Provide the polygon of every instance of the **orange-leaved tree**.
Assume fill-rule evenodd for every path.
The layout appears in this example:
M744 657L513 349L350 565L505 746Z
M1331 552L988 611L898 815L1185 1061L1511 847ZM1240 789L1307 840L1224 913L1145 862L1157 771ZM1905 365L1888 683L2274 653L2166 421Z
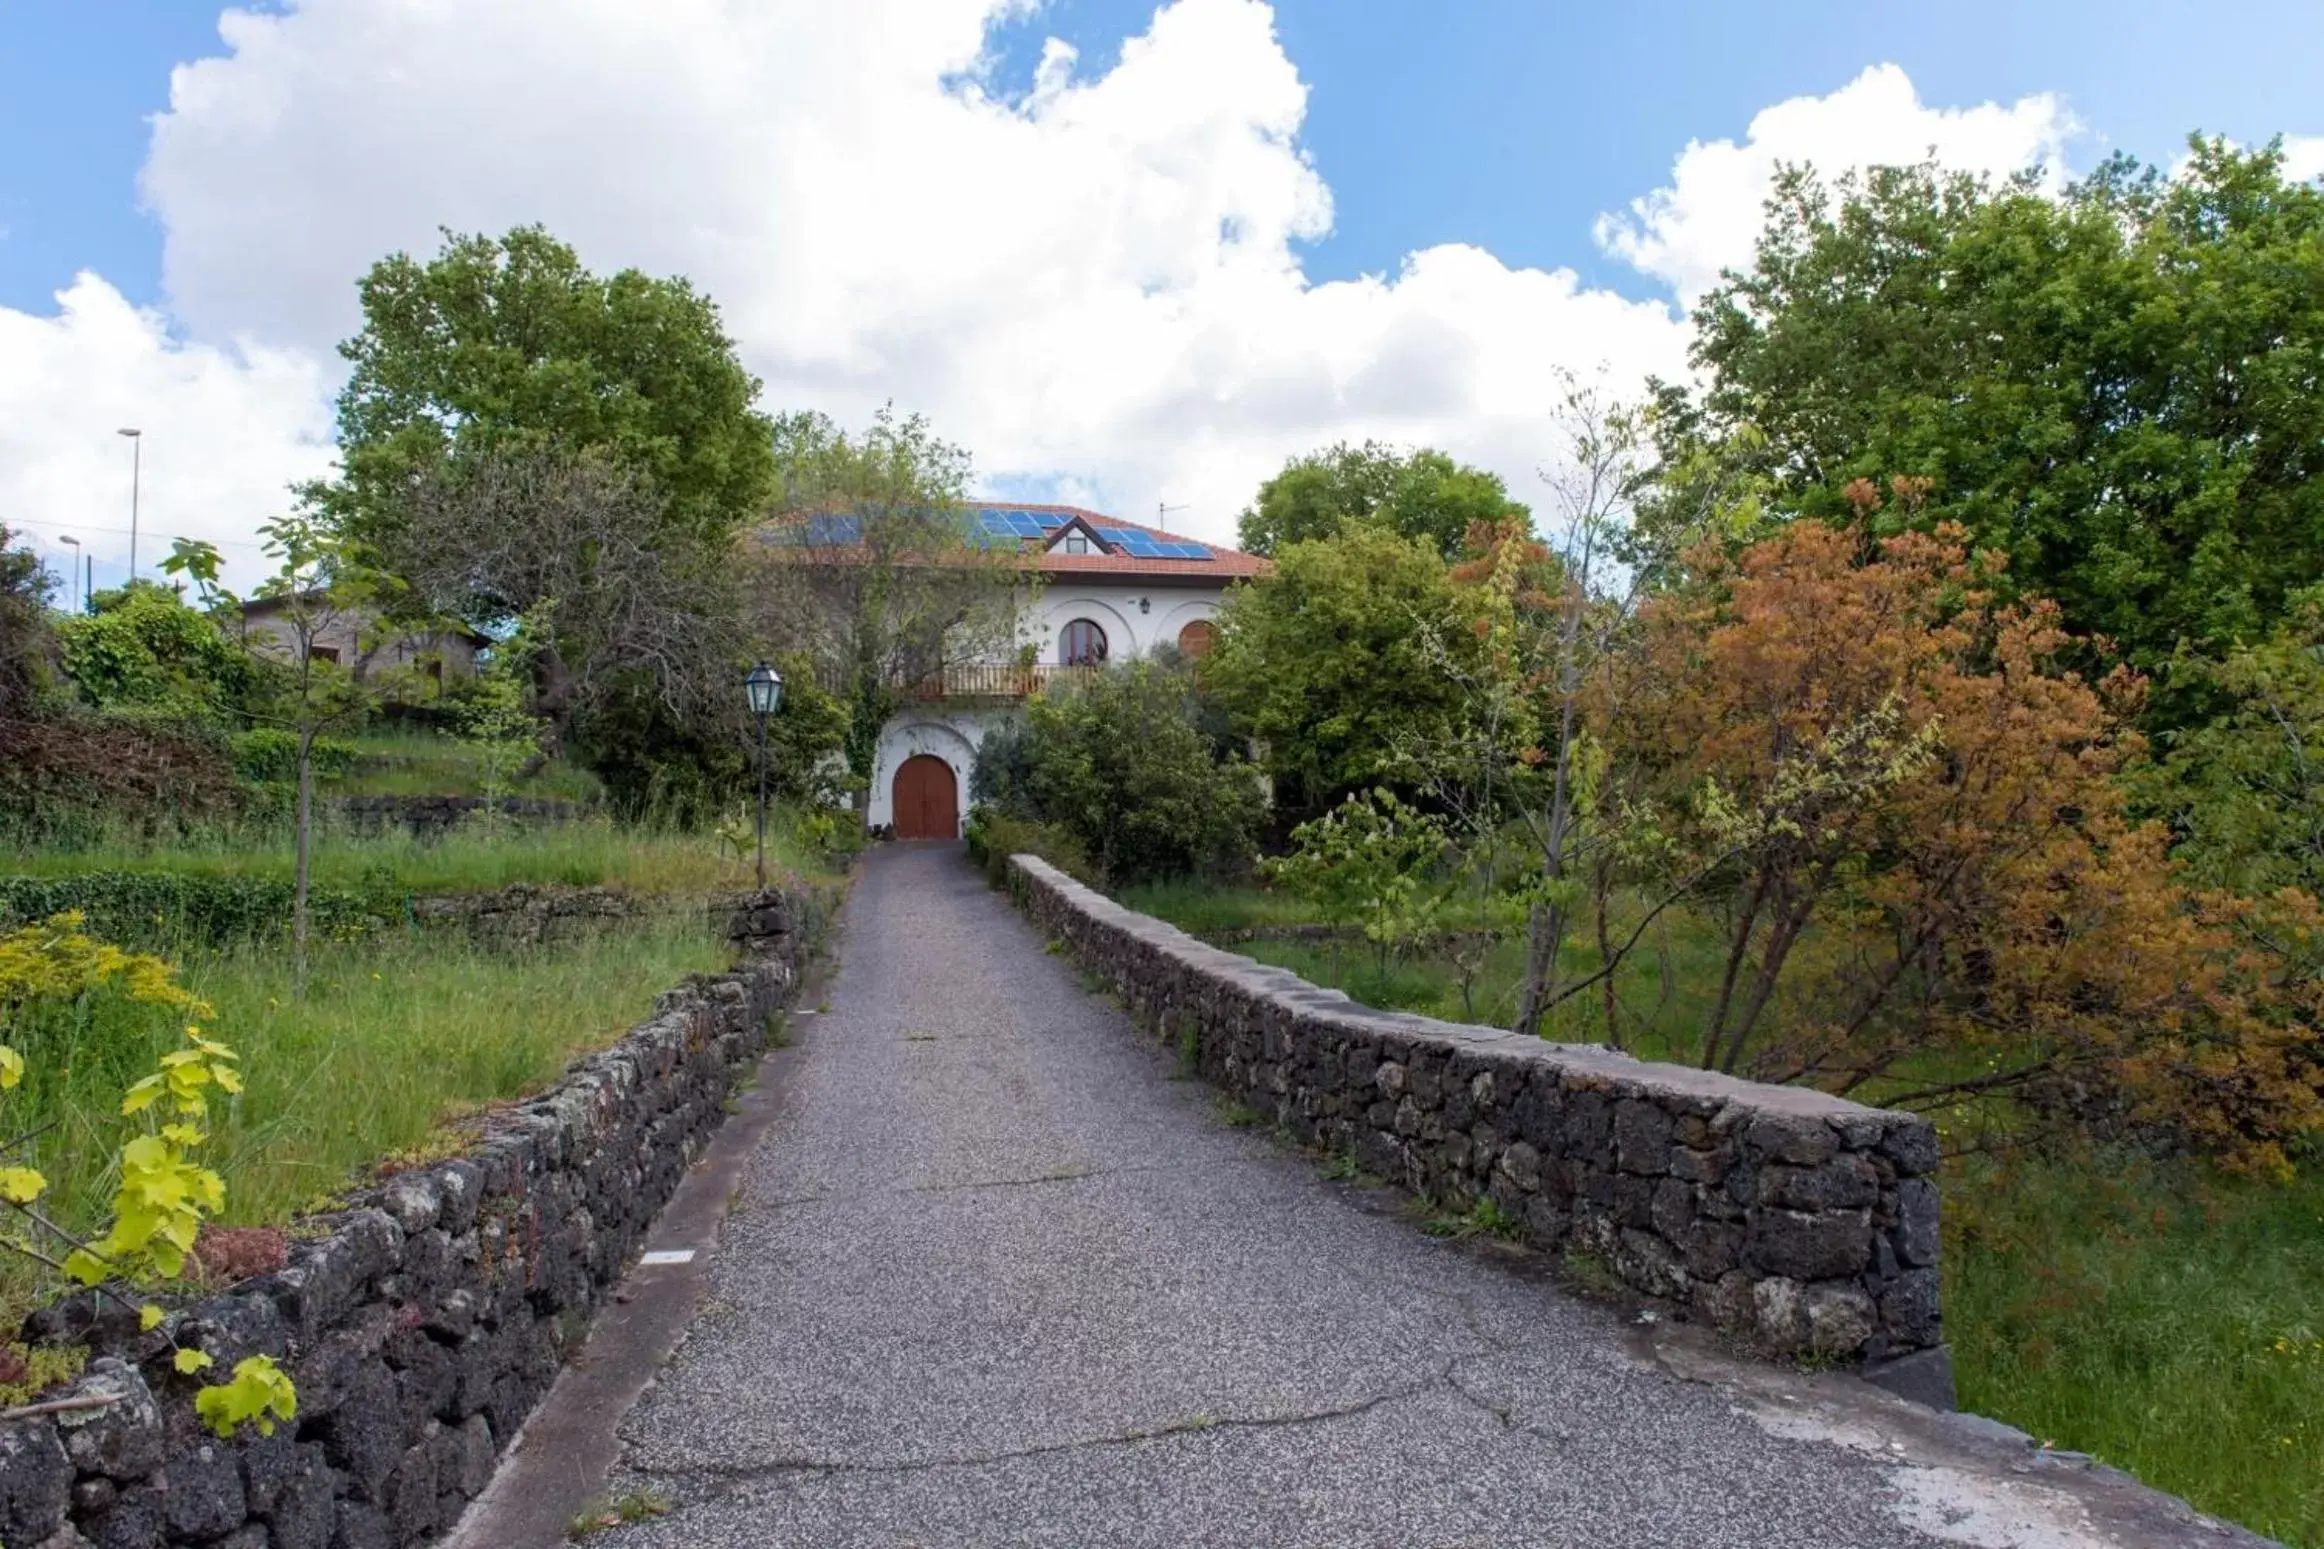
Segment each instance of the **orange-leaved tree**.
M1607 726L1657 778L1668 865L1701 873L1700 908L1722 931L1721 962L1698 1050L1703 1065L1929 1108L1963 1108L1977 1097L2017 1096L2016 1115L2074 1113L2169 1126L2251 1166L2280 1167L2291 1138L2324 1124L2311 1020L2251 946L2250 907L2192 897L2174 878L2163 828L2130 820L2116 775L2143 747L2124 721L2143 685L2125 674L2092 684L2062 665L2071 643L2046 600L2002 600L1997 556L1970 553L1958 528L1872 541L1866 531L1800 523L1731 557L1700 551L1690 583L1649 605L1634 665L1655 692L1624 694L1631 712ZM1853 493L1863 515L1880 502L1869 486Z

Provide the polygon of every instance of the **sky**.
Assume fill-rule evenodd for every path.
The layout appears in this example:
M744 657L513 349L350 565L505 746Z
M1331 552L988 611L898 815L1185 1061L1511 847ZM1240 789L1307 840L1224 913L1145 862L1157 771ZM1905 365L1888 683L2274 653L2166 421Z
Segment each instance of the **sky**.
M1893 4L1331 0L469 0L289 0L228 10L187 0L0 0L0 517L52 555L80 536L104 585L126 562L131 448L116 430L142 428L139 561L148 571L177 533L219 541L244 585L257 574L252 529L332 464L330 408L361 271L388 251L429 252L438 233L543 221L594 266L686 274L714 296L771 409L820 408L851 424L891 400L970 448L987 494L1074 500L1223 540L1259 481L1293 455L1345 438L1439 445L1503 474L1519 499L1542 501L1561 370L1622 390L1685 371L1686 308L1749 249L1775 162L1918 160L2067 179L2117 149L2168 166L2196 128L2252 143L2283 133L2303 174L2324 173L2324 9L2311 1Z

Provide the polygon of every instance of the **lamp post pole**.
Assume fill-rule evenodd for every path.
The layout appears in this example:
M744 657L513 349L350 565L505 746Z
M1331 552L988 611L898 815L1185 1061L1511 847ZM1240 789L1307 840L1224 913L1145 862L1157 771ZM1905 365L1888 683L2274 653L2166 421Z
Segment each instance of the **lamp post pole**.
M757 889L762 893L766 890L765 841L768 789L767 721L769 716L779 708L783 683L780 674L763 660L745 678L746 700L758 723L758 792L756 829L757 851L756 869Z
M62 544L71 548L74 553L68 563L68 610L79 612L78 595L81 576L81 542L77 537L66 535L59 539Z
M763 893L766 887L765 851L768 781L767 758L767 714L762 712L757 716L759 741L757 818L756 827L756 887Z
M134 581L137 567L137 546L141 476L141 457L142 431L137 428L122 428L116 433L132 440L133 452L132 516L128 562L128 579Z

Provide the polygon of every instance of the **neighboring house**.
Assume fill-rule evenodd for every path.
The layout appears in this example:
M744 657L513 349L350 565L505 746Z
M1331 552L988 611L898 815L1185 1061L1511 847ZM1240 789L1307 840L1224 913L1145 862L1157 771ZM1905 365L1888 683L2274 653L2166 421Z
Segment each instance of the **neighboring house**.
M375 610L355 606L335 611L318 631L312 645L315 659L345 666L360 678L379 672L416 666L439 680L474 676L478 651L490 642L486 637L456 629L422 632L378 632L379 616ZM285 598L259 598L243 604L241 624L244 640L251 649L287 662L295 660L299 635L285 614Z
M1270 572L1266 560L1075 507L979 501L968 504L972 516L993 537L1018 539L1044 583L1019 627L1020 644L1033 661L953 664L906 691L913 702L882 729L865 818L873 829L892 824L898 838L957 838L969 804L969 779L978 748L990 727L1018 711L1024 699L1061 675L1148 655L1165 644L1194 657L1208 652L1215 635L1214 619L1229 584Z

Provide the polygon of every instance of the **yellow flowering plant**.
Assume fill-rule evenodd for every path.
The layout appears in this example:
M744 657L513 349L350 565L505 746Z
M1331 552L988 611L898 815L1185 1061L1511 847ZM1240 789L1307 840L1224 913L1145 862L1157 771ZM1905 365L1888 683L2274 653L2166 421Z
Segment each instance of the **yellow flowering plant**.
M160 957L132 953L87 935L82 914L67 911L0 935L0 1038L12 1038L28 1008L107 991L133 1002L170 1010L183 1018L184 1046L162 1055L157 1070L127 1088L120 1111L144 1126L120 1147L110 1223L92 1238L60 1225L39 1207L48 1182L38 1170L16 1159L34 1134L0 1143L0 1203L14 1218L15 1230L0 1228L0 1245L135 1308L146 1332L162 1326L162 1309L130 1302L116 1286L182 1278L204 1222L223 1210L227 1193L222 1178L199 1160L213 1097L231 1097L243 1088L235 1052L203 1029L213 1010L178 982L176 970ZM197 1398L197 1411L223 1437L245 1422L267 1432L296 1413L296 1393L271 1357L255 1356L238 1363L231 1381L206 1387ZM14 1091L27 1079L27 1061L12 1042L0 1042L0 1093ZM175 1369L191 1376L212 1364L207 1353L180 1347L174 1354Z

